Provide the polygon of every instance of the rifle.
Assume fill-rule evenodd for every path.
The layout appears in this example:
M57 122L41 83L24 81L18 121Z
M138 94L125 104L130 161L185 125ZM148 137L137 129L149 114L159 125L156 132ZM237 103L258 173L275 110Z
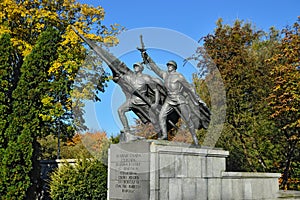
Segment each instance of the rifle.
M130 70L126 65L113 55L107 51L100 47L93 41L85 37L81 34L78 31L74 26L71 26L71 27L76 34L91 47L91 48L108 66L112 71L115 77L117 75L115 74L122 75L123 75L130 71ZM118 68L116 67L117 65L118 67Z
M84 37L83 35L79 33L75 27L71 26L74 32L90 46L92 50L94 50L99 57L105 62L112 71L114 75L114 77L117 77L122 78L122 76L128 73L133 73L126 65L113 55L107 51L100 47L93 41L89 39ZM130 90L132 90L130 92L135 95L142 99L146 104L151 109L152 102L144 95L142 94L134 88L134 86L127 82L125 87ZM144 64L150 63L147 61L146 56L148 57L146 53L145 44L144 46L142 35L140 35L141 47L141 48L136 47L142 54L144 60ZM169 124L173 127L178 128L171 120L167 120ZM156 107L153 111L158 115L159 111ZM151 121L148 116L143 116L147 118L147 120ZM116 83L121 84L123 83L118 83L118 81L115 81ZM144 110L139 110L142 111Z
M149 57L147 53L146 54L147 49L146 49L143 41L143 37L144 36L140 35L140 41L141 45L140 49L138 46L137 49L138 50L141 52L142 59L143 57L143 62L141 62L147 66L147 68L150 68L146 65L149 64L150 60L149 62Z

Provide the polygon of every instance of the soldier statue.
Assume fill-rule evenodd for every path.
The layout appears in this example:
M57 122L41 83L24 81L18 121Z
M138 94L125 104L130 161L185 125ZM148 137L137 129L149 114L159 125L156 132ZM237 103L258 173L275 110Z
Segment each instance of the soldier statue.
M150 117L150 119L154 127L156 132L160 132L160 127L158 121L158 115L156 109L159 103L160 99L160 95L158 90L156 86L158 79L156 79L147 74L143 74L144 66L140 63L133 63L134 73L127 73L123 75L118 77L114 77L114 81L118 82L126 96L126 100L118 109L118 113L119 117L124 129L123 132L130 133L130 129L127 118L125 113L134 109L140 110L140 112L147 112L146 116ZM148 102L145 98L149 96L149 88L153 88L154 97L153 101ZM146 109L139 109L144 108Z
M159 68L148 55L145 51L141 53L145 63L147 63L154 72L164 81L164 85L166 89L167 93L167 97L161 109L159 116L159 120L160 126L162 130L162 134L159 139L168 139L166 124L166 118L171 109L175 109L186 124L192 136L195 145L199 144L196 134L195 129L198 128L192 119L192 115L199 115L199 113L195 113L194 107L199 107L200 103L202 107L206 107L205 103L202 101L196 93L194 87L187 82L183 75L177 72L177 63L171 59L166 65L168 70L164 71ZM192 103L193 105L189 104Z
M120 140L124 142L141 138L134 135L132 136L125 113L131 109L136 114L143 123L152 123L154 127L159 139L168 140L168 131L178 127L176 125L180 117L187 124L195 145L198 145L198 140L194 129L207 128L210 121L210 112L205 103L199 98L194 89L186 80L183 75L177 72L177 64L174 60L167 63L168 71L161 70L147 54L141 37L141 48L137 48L142 53L143 63L134 63L134 71L130 70L123 62L94 42L86 38L73 27L71 28L86 42L107 65L111 69L113 76L113 81L121 87L126 97L126 101L118 108L118 113L124 129L121 133ZM143 64L149 66L161 79L155 78L142 73L144 68Z

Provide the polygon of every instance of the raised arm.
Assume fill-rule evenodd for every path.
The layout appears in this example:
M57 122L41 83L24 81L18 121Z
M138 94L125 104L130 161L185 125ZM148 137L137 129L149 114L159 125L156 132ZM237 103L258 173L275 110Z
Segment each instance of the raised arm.
M144 63L148 65L149 67L150 65L151 70L153 70L160 78L164 79L165 77L166 72L160 69L155 63L148 55L145 50L144 52L143 50L142 55Z

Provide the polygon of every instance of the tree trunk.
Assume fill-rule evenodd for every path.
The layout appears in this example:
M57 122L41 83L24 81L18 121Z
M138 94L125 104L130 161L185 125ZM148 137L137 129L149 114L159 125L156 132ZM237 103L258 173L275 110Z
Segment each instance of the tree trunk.
M42 193L41 195L42 187L42 183L40 175L40 163L38 159L39 152L40 146L36 139L37 138L34 138L33 143L33 148L32 165L32 169L30 173L30 177L32 185L29 188L27 192L26 199L31 200L35 200L33 199L39 200L37 199L42 199Z

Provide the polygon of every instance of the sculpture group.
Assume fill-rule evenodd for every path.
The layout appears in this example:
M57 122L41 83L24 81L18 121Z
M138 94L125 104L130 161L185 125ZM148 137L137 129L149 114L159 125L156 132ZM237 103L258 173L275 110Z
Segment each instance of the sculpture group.
M192 136L195 145L198 145L195 129L208 128L210 120L210 111L206 105L197 94L193 86L187 82L183 75L177 72L177 63L171 60L166 63L167 67L167 71L160 69L148 54L141 39L141 48L138 48L144 61L133 64L133 71L128 68L125 64L113 55L79 33L73 28L76 33L85 41L108 66L111 70L113 75L113 81L119 85L126 97L126 101L118 108L118 114L123 126L121 133L121 140L125 142L131 140L140 139L140 137L136 136L130 129L125 113L129 111L133 111L143 123L152 123L159 139L164 140L168 140L168 133L173 127L177 128L176 125L180 117L188 128ZM143 73L144 66L146 66L158 75L159 79Z

